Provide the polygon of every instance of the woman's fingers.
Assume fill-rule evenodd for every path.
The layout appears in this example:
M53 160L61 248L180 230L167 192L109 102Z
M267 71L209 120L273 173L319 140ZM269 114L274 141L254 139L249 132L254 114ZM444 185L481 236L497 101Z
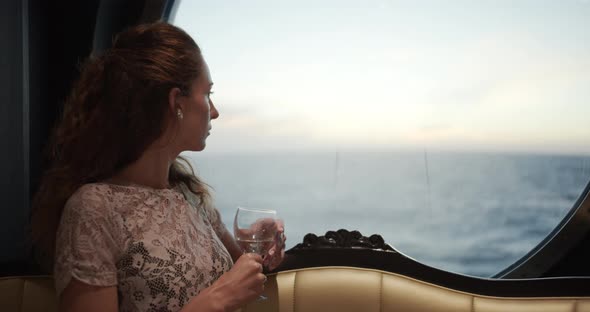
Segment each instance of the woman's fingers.
M284 250L280 250L282 251L275 256L270 259L268 265L267 263L267 267L271 270L272 270L278 267L282 262L284 258Z
M263 273L263 259L260 255L253 253L245 253L238 258L231 270L222 275L215 283L221 292L232 298L231 305L232 310L249 302L261 295L264 290L264 284L266 281L266 277Z
M269 235L273 235L278 232L282 231L282 226L277 226L277 220L269 218L266 218L258 220L248 228L238 230L239 236L252 236L256 235L258 236L263 235L267 235L263 233L266 233Z
M261 294L264 289L264 284L266 277L263 273L263 259L260 255L253 253L247 253L238 259L237 265L242 259L245 263L243 264L244 272L244 279L241 284L252 291L252 299Z
M269 249L264 258L264 265L267 269L272 270L280 265L284 258L284 253L286 238L284 234L283 220L277 219L274 224L276 232L273 245Z
M277 219L275 220L276 222L277 230L280 232L284 232L284 223L282 219Z
M255 272L259 273L263 272L264 265L263 267L264 262L263 258L259 255L254 253L248 253L241 256L243 257L247 257L250 259L252 271Z
M275 219L269 218L264 218L262 219L258 219L254 225L253 224L253 229L257 231L263 230L266 231L272 231L276 230L276 223Z
M245 255L255 261L259 263L262 263L263 260L261 256L255 253L246 253Z

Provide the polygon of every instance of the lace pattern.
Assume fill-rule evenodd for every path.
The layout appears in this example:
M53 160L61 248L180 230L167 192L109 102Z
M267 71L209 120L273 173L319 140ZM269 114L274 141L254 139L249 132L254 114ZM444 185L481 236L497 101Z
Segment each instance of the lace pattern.
M202 290L209 286L233 265L231 258L219 238L226 230L216 209L201 202L184 187L173 189L151 189L138 186L124 186L96 183L85 185L72 195L64 209L57 236L56 263L54 270L57 293L61 293L73 277L84 283L97 286L117 286L120 311L177 311Z

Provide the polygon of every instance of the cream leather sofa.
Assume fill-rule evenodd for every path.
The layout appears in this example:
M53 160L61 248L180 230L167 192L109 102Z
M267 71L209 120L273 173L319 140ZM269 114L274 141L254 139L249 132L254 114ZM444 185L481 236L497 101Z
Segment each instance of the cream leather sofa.
M0 312L52 312L57 311L57 299L55 295L53 280L50 276L28 276L24 277L0 277Z
M271 311L290 312L324 312L328 311L343 312L353 311L368 312L384 312L393 311L414 312L421 311L444 312L590 312L590 297L558 297L516 298L481 296L442 287L393 273L378 270L346 267L318 267L279 272L268 279L265 294L270 299L252 303L242 311L247 312Z
M272 311L289 312L346 312L350 311L369 312L386 312L390 311L403 312L429 311L436 312L590 312L590 297L555 297L517 298L482 296L438 286L401 275L384 271L349 267L318 267L285 271L270 275L266 285L265 294L269 300L254 302L244 308L242 312L268 312ZM57 311L57 305L51 277L46 276L14 277L0 278L0 312L32 312L41 311L48 312Z

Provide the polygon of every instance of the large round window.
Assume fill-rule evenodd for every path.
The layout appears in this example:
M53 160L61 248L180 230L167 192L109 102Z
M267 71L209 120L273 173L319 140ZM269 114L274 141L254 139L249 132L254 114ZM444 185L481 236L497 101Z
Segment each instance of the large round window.
M581 0L549 1L336 1L241 1L230 6L213 2L181 1L174 22L196 38L210 67L215 86L213 100L220 112L204 152L187 154L204 180L214 187L216 204L229 227L237 205L277 209L286 222L289 247L301 241L306 232L321 233L342 228L361 231L365 236L377 233L398 250L426 264L451 271L480 276L491 276L520 258L547 236L570 210L590 178L590 104L590 2Z

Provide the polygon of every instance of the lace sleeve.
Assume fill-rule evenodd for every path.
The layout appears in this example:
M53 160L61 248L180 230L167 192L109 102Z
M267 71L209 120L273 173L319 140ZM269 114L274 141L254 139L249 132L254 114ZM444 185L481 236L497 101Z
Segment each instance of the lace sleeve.
M118 233L111 222L107 204L108 194L102 194L98 189L88 186L84 186L72 195L64 207L56 239L56 250L54 274L58 296L68 284L72 277L86 284L97 286L112 286L117 284L116 254L119 247L114 237Z

